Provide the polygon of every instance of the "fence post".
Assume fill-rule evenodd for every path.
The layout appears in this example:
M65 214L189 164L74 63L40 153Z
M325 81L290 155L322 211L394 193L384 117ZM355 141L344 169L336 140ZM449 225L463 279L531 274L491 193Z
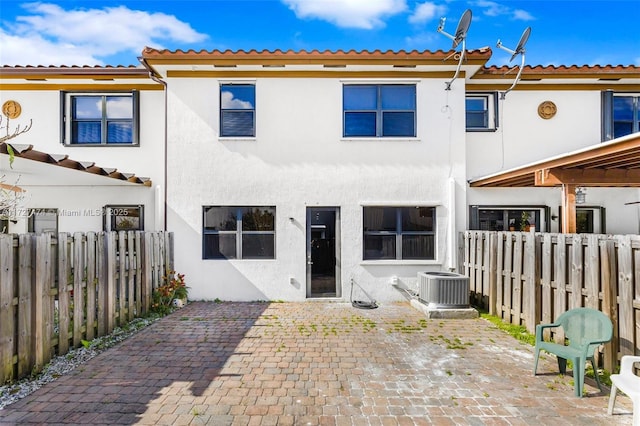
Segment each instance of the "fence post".
M144 238L142 242L142 260L141 264L143 265L141 291L142 307L142 311L144 314L148 313L151 306L151 285L153 272L152 269L152 252L153 254L152 236L150 232L146 232L143 236Z
M618 361L617 355L618 351L617 343L619 340L619 334L617 325L618 321L617 298L617 290L615 250L615 242L612 240L603 240L599 242L600 256L601 261L600 266L600 277L602 284L603 297L602 310L610 319L614 325L614 335L612 341L604 345L604 368L610 372L614 372Z
M633 291L633 259L630 235L619 236L618 257L618 273L619 333L620 355L634 355L634 339L635 333L634 324L635 320L634 315L633 300L634 296Z
M96 303L96 253L97 249L96 244L96 236L94 232L87 232L86 237L87 256L86 263L86 285L87 305L86 328L86 340L92 340L95 336Z
M488 275L488 293L489 297L488 304L488 310L490 315L497 315L497 308L496 304L497 300L497 258L498 236L497 232L491 232L489 235L489 242L488 246L489 254Z
M118 325L122 327L125 323L127 319L126 312L126 296L127 292L126 267L126 231L118 231L118 261L117 265L118 273L118 301L117 305L118 315Z
M84 324L84 314L85 302L83 286L83 281L85 277L85 262L83 242L83 233L77 231L74 235L74 276L73 285L74 291L73 295L74 305L73 309L74 313L73 322L73 347L79 347L82 339L82 328Z
M68 281L71 274L71 266L69 262L68 251L68 233L58 233L58 322L59 328L58 353L63 354L67 353L69 348L69 327L70 319L69 315L70 297L68 290Z
M524 274L525 276L522 302L523 302L525 326L530 333L535 333L536 324L538 323L539 278L539 269L540 247L536 242L536 238L535 233L531 232L526 234L525 245Z
M0 323L2 326L0 328L0 384L14 379L13 371L14 335L15 331L13 299L14 279L14 258L13 243L14 239L12 234L0 234Z
M23 377L31 372L35 358L32 349L33 325L32 313L34 298L32 295L32 283L35 278L35 272L34 263L36 258L35 253L36 246L35 241L35 235L31 234L22 234L18 236L19 242L18 254L19 258L19 265L18 288L19 295L18 306L18 378Z
M574 234L572 237L571 260L572 262L570 266L571 270L570 279L570 286L571 292L569 309L583 307L582 296L582 288L583 266L584 265L582 247L582 237L578 234Z
M115 314L116 278L117 269L116 271L116 231L111 231L106 233L105 237L106 255L106 275L105 298L105 317L106 333L109 334L114 330Z
M96 264L97 270L96 274L97 282L96 286L97 300L98 301L96 318L97 322L97 336L99 337L106 334L106 320L105 305L107 301L106 297L107 283L107 257L106 253L107 247L107 235L104 231L97 234L96 251Z

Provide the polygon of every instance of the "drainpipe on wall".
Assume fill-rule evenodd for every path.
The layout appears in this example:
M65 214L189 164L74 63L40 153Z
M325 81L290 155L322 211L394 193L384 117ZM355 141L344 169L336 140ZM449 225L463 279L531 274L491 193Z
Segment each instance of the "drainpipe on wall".
M455 192L456 184L454 177L448 177L449 184L448 215L448 225L447 234L449 256L448 257L448 267L450 271L457 271L457 259L456 216L456 196Z
M168 160L167 156L168 148L167 133L167 84L151 67L143 57L138 57L138 60L149 73L149 78L158 83L164 85L164 189L157 186L155 195L156 199L155 208L155 216L156 224L162 220L162 230L166 232L167 228L167 174ZM163 192L163 200L162 205L158 199L158 196L161 191Z

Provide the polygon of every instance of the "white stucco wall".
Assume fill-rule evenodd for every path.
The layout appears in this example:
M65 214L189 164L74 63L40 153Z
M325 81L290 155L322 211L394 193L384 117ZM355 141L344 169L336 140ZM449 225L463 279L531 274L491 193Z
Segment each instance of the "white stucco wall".
M348 299L352 278L377 300L398 300L403 297L391 284L391 277L398 276L401 282L415 285L417 271L444 269L448 259L449 177L455 179L458 216L456 230L462 230L466 222L464 199L464 96L459 85L447 93L442 79L407 79L417 83L417 138L413 140L344 140L342 136L342 79L264 78L256 80L256 119L257 137L252 139L222 139L218 137L219 81L215 79L168 78L168 177L168 228L176 234L176 269L185 274L190 287L190 297L197 299L253 300L262 299L303 300L306 296L306 206L340 207L341 223L341 243L342 297ZM410 263L406 261L362 262L362 205L437 206L437 260ZM207 205L234 206L276 206L276 260L202 260L202 208Z
M61 143L61 127L63 120L61 109L61 95L59 90L3 90L0 94L0 105L9 99L21 103L22 115L9 123L12 130L19 126L23 129L32 119L32 126L29 131L14 138L9 142L24 145L31 144L35 150L51 154L67 154L71 160L93 162L99 167L116 168L120 172L132 173L140 177L149 177L153 187L118 182L106 177L100 177L80 171L74 171L51 165L39 166L32 161L17 159L12 170L5 158L0 164L0 173L11 176L6 182L13 182L17 176L22 187L28 191L25 208L56 208L60 211L71 211L70 216L59 216L59 230L66 232L102 230L102 218L81 214L86 210L99 209L108 204L145 205L145 230L160 230L164 225L163 220L156 220L156 216L163 217L162 211L156 214L156 210L163 208L163 201L157 202L155 186L160 188L159 194L163 195L164 181L164 92L156 90L140 90L139 146L66 146ZM11 225L12 232L26 232L26 225L20 222ZM80 211L79 216L73 216L72 211Z

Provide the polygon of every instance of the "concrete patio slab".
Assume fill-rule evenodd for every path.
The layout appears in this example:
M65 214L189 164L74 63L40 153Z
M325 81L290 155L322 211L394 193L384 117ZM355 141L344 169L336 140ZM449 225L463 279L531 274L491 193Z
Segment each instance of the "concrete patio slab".
M533 348L512 338L483 319L430 319L407 302L384 305L372 310L359 310L346 303L196 303L190 304L103 353L66 376L48 384L31 395L0 411L0 424L35 424L307 425L631 425L631 401L620 395L613 417L606 414L608 392L600 392L592 380L587 380L585 398L573 397L572 377L559 377L554 356L542 357L538 375L533 377Z

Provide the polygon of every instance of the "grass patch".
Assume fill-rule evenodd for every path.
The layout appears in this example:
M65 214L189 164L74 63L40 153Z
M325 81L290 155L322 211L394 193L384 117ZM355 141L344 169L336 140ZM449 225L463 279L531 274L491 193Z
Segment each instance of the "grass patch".
M532 346L535 346L535 335L528 332L524 326L510 324L506 323L500 318L483 312L481 313L481 317L489 321L493 324L499 329L503 331L512 336L521 342L526 343Z

